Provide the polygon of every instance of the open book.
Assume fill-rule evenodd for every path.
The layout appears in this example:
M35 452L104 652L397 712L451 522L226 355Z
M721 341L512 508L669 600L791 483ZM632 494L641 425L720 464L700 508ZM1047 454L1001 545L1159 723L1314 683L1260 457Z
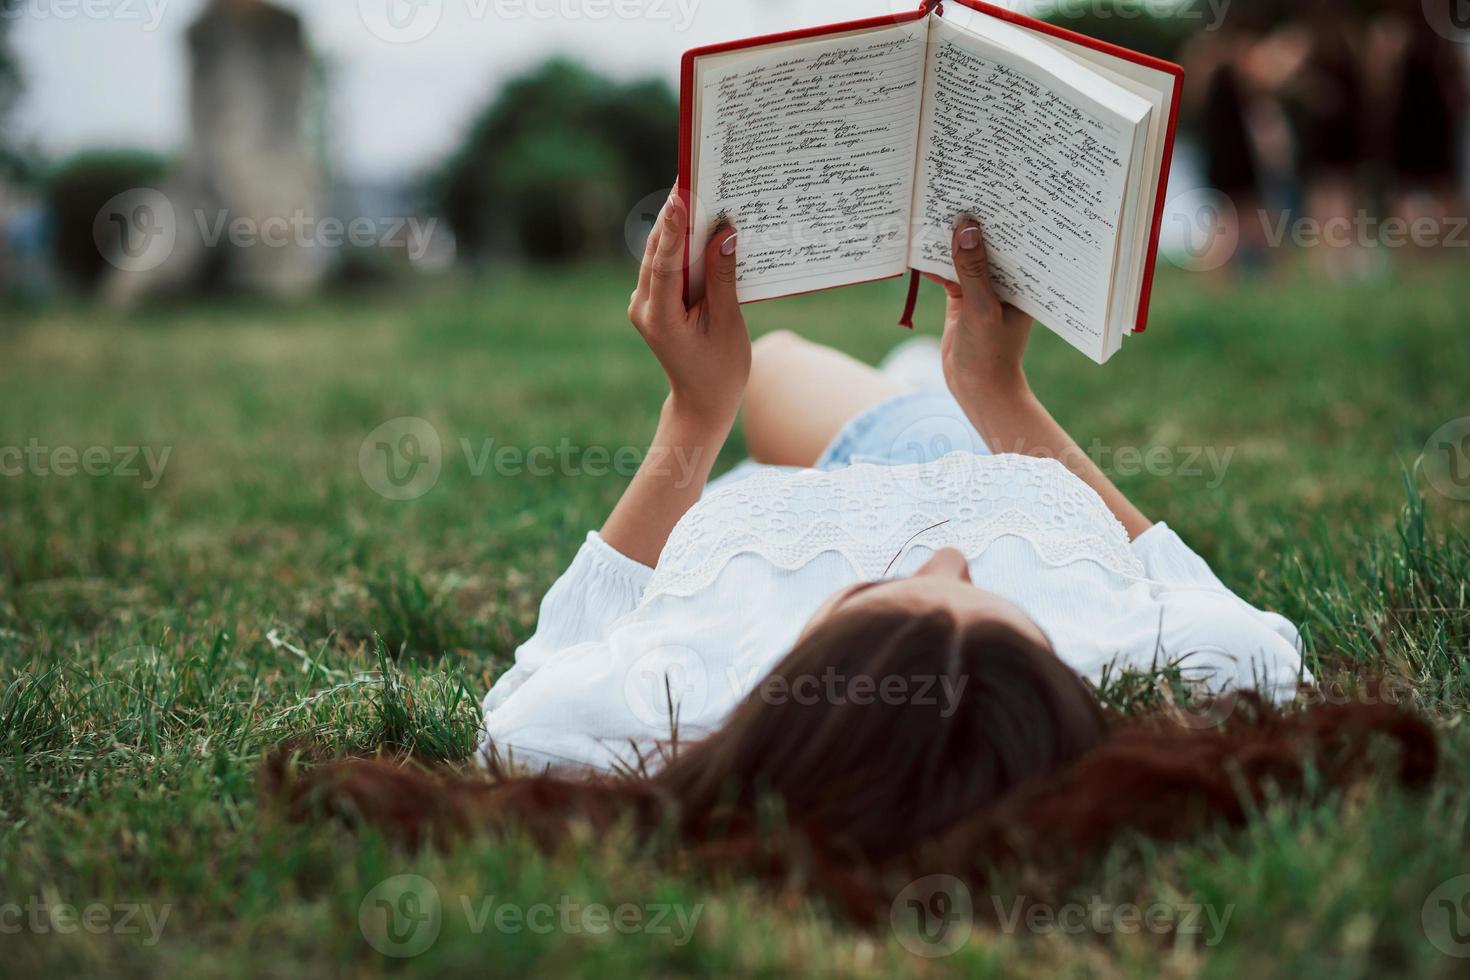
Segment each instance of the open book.
M1101 364L1118 351L1124 335L1145 326L1183 74L1178 66L1117 48L976 0L929 0L912 13L696 49L682 60L680 190L692 213L687 283L694 299L703 287L702 245L722 221L740 230L738 297L747 303L920 271L954 279L950 237L958 216L974 215L984 227L996 292Z

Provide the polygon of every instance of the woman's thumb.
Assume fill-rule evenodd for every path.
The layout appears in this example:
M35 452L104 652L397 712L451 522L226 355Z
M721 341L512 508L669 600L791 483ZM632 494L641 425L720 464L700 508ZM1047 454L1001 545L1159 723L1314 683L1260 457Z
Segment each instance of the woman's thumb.
M989 296L992 289L988 253L980 224L972 218L966 218L959 222L953 231L952 254L956 271L956 278L967 301L976 301Z
M715 232L707 246L705 260L705 276L706 282L705 301L711 309L726 312L738 310L737 285L737 235L736 230L727 226Z

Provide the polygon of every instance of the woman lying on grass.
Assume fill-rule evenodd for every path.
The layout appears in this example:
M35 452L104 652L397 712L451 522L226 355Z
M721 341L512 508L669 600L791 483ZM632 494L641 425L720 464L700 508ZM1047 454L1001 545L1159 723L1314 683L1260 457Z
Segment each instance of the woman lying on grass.
M1291 699L1305 675L1294 626L1235 597L1169 527L1152 524L1089 459L1031 392L1021 363L1032 324L991 290L983 233L973 220L957 228L942 353L907 344L882 371L788 334L769 335L752 347L735 295L736 233L725 229L708 247L706 298L692 311L681 301L685 207L675 199L667 205L650 240L629 315L668 376L671 390L647 460L599 533L593 533L542 604L538 629L486 698L487 752L528 767L634 768L657 757L676 733L680 741L702 741L796 645L826 647L836 666L842 636L868 650L889 645L938 678L923 691L905 675L867 697L933 701L939 711L960 692L939 682L967 644L987 659L1000 656L1096 681L1107 671L1173 669L1218 691L1252 687L1274 702ZM868 683L816 663L817 679L788 693L792 699L862 700ZM743 404L751 463L706 486L706 478Z
M971 220L957 226L942 354L910 347L880 372L786 334L751 343L735 296L736 232L724 229L707 245L707 297L690 310L681 299L686 208L674 198L664 209L645 256L629 316L667 373L671 388L648 459L599 533L593 533L543 602L538 630L486 697L484 757L502 779L444 784L400 769L349 763L319 771L293 794L304 801L318 789L408 837L519 823L553 844L572 820L674 827L686 841L757 861L760 800L775 799L812 862L807 873L860 914L871 905L854 869L960 870L1045 841L1048 854L1088 853L1128 828L1170 838L1217 818L1238 822L1271 784L1290 790L1315 766L1333 783L1360 772L1373 733L1400 740L1400 778L1422 783L1435 768L1434 736L1422 723L1381 705L1279 715L1268 702L1289 700L1307 677L1292 624L1236 598L1168 526L1152 524L1080 450L1031 392L1021 365L1031 324L993 294L981 229ZM1110 724L1088 684L1111 672L1168 668L1213 691L1250 689L1245 708L1218 725ZM743 405L752 462L706 487L706 478ZM541 775L506 776L521 766Z

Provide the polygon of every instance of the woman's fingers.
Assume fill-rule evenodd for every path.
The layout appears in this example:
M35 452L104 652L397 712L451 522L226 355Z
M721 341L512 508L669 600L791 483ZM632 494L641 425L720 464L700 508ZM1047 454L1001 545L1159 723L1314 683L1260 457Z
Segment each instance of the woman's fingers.
M672 318L682 316L685 312L683 297L685 241L687 233L687 210L677 193L671 196L661 215L658 232L659 240L655 247L650 284L650 300L654 314Z
M926 279L942 286L950 297L955 298L962 298L962 291L960 285L956 282L931 273L923 272L921 276Z
M647 299L649 291L654 266L664 224L664 219L668 206L667 201L665 205L660 211L653 228L646 241L645 252L641 263L637 291L637 295Z

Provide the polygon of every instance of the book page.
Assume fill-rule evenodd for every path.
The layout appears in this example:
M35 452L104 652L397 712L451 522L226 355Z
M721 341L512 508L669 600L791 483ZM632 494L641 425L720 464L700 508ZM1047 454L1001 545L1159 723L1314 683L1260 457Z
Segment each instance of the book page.
M932 18L924 124L921 132L910 261L914 268L953 279L951 236L956 217L973 213L985 227L993 278L998 294L1101 363L1115 348L1108 323L1125 190L1139 125L1151 108L1145 102L1032 40L1026 32L979 14L962 28L946 16Z
M1124 331L1130 333L1137 323L1158 198L1163 190L1161 186L1168 135L1168 124L1173 106L1175 79L1169 73L1063 39L1038 34L1038 39L1088 66L1149 103L1151 108L1137 170L1140 175L1138 193L1125 203L1125 242L1132 240L1132 256L1120 255L1120 263L1127 278L1121 286L1115 286L1114 310L1120 314Z
M700 58L697 67L690 289L693 297L703 292L702 245L723 220L739 231L738 295L742 303L898 275L907 268L910 211L925 61L926 21Z

